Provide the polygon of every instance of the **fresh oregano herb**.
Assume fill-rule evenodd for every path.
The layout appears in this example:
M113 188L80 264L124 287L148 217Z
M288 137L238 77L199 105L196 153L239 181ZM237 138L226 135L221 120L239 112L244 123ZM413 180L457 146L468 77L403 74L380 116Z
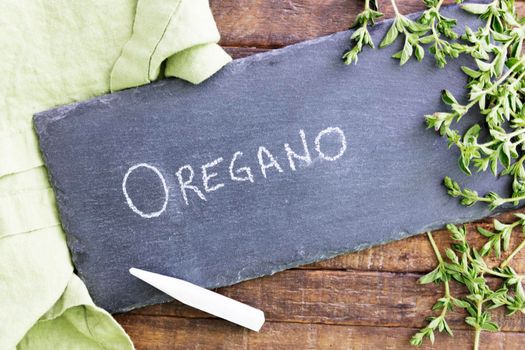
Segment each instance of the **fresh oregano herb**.
M460 44L448 42L459 37L453 30L457 20L443 16L440 12L443 0L424 0L427 8L416 22L400 13L395 0L391 0L395 15L394 21L378 47L382 48L390 45L401 35L404 42L403 49L392 56L400 60L401 65L405 64L411 57L415 57L419 61L423 59L425 52L423 45L429 45L429 52L434 56L438 66L443 67L446 63L446 57L457 57L461 53ZM353 28L357 28L351 38L355 43L352 49L346 52L343 57L346 64L357 63L359 54L362 50L364 45L369 45L371 49L375 47L368 31L368 25L373 25L375 20L384 14L370 9L369 2L365 1L365 10L358 16Z
M523 41L525 37L525 20L516 16L514 0L495 0L488 4L466 4L462 6L464 10L478 15L485 21L485 25L474 31L468 27L462 37L464 43L457 47L461 52L472 56L476 64L476 68L462 67L463 71L470 79L467 85L469 100L467 104L460 104L449 91L445 90L442 96L443 101L450 106L450 111L436 113L426 116L427 125L447 138L449 146L456 146L460 152L458 163L461 170L469 176L472 172L471 168L481 172L489 171L495 176L510 176L512 180L512 195L506 199L493 191L481 196L474 190L461 187L455 180L445 177L444 184L451 196L460 198L463 205L469 206L479 202L487 203L490 209L494 209L506 203L517 205L525 198L525 171L523 164L525 157L525 111L523 107L525 91L525 57L523 53ZM483 123L473 125L463 134L452 127L458 122L472 109L477 106L485 117ZM481 134L484 129L488 135L482 139Z
M367 27L374 24L375 20L383 16L382 12L377 11L377 0L365 0L365 9L360 13L359 13L353 26L351 27L356 29L350 39L354 42L354 46L343 55L343 59L346 64L349 64L353 62L357 63L358 59L358 54L363 50L363 46L367 45L373 48L375 47Z
M420 283L424 284L433 283L444 283L444 295L433 306L432 310L441 310L438 316L428 318L429 323L412 337L410 341L411 345L420 346L425 338L429 338L432 343L434 343L435 337L434 332L437 330L441 332L446 331L449 335L453 335L453 333L446 321L447 312L453 309L453 305L458 303L458 299L453 298L450 293L450 289L449 282L451 278L447 271L447 266L441 255L437 246L430 232L427 234L432 247L438 261L438 266L432 271L420 279ZM447 256L449 253L447 250Z
M412 56L421 61L425 55L425 45L434 58L437 66L443 69L449 60L464 54L471 56L476 64L476 68L462 67L463 72L468 76L468 103L462 104L448 90L444 90L441 97L450 110L425 116L428 128L433 128L442 136L447 138L449 147L457 147L460 152L458 167L469 176L473 169L482 172L490 171L494 176L512 176L512 194L508 199L494 192L480 195L474 190L464 187L449 177L445 177L444 184L450 196L459 198L462 205L469 206L482 201L492 210L506 203L517 205L525 198L525 119L524 99L525 95L525 61L523 42L525 38L525 19L517 16L514 0L495 0L487 4L470 3L462 5L463 10L478 16L485 24L476 29L467 28L461 37L455 32L456 20L443 16L440 11L444 0L423 0L427 8L415 22L400 13L395 0L391 0L395 15L393 22L380 44L380 48L390 45L401 37L403 41L403 49L393 55L403 66ZM438 315L430 317L427 325L414 335L410 341L411 345L420 346L427 337L433 344L436 331L453 334L446 320L448 312L455 307L465 309L467 314L465 322L474 329L474 349L478 350L481 331L498 331L500 327L490 319L491 310L504 306L510 315L519 311L525 314L525 294L522 283L524 276L519 274L508 264L525 246L525 239L496 267L489 267L483 258L491 254L498 258L509 249L512 232L519 225L525 233L525 214L515 214L518 220L508 225L494 219L494 232L478 227L478 233L487 239L479 251L468 244L466 227L447 225L454 241L452 247L446 250L446 257L442 257L430 233L428 237L438 261L438 267L420 279L420 283L440 283L444 285L444 295L435 303L433 310L439 311ZM356 44L342 56L346 64L356 63L364 45L375 48L367 27L382 15L374 2L374 9L370 9L370 1L366 0L365 9L358 17L355 24L357 28L351 38ZM472 125L463 134L454 126L476 106L485 117L482 123ZM450 281L464 285L468 293L466 297L458 298L451 296ZM486 276L498 277L502 282L498 289L492 290L487 283Z
M428 128L433 128L448 140L449 147L457 147L461 153L457 164L464 173L471 175L473 170L480 172L490 171L494 176L510 176L512 180L512 194L508 199L494 192L481 195L472 189L462 188L460 184L447 177L443 181L451 196L460 198L460 202L466 206L481 202L488 204L491 210L507 203L518 205L525 197L525 111L524 107L525 83L525 61L523 42L525 38L525 19L517 16L514 0L495 0L487 4L468 3L461 6L464 10L480 17L485 24L476 29L467 28L461 38L454 30L456 21L441 14L442 0L423 0L427 8L415 22L400 13L395 0L391 0L395 15L393 22L380 44L380 48L390 45L401 37L404 43L402 50L393 55L403 66L412 56L421 61L425 55L424 46L433 55L437 65L443 68L449 59L464 54L472 56L477 68L462 67L463 72L468 76L468 103L462 104L447 90L443 90L442 99L449 106L449 110L425 116ZM382 14L370 8L370 2L366 0L364 11L358 17L356 23L357 29L351 37L357 43L343 57L347 64L357 61L364 45L374 46L367 28ZM463 134L454 126L476 106L484 116L483 123L473 125Z
M491 311L497 308L506 307L509 316L519 311L525 314L525 296L522 281L525 276L517 274L510 264L512 260L525 246L525 238L497 267L490 267L483 258L491 254L501 259L501 252L509 250L510 237L515 228L521 227L522 235L525 231L525 214L515 214L518 220L508 225L494 219L494 233L479 226L477 231L488 240L479 251L468 243L466 226L460 227L450 224L446 226L453 240L452 246L446 249L446 257L442 257L431 233L427 233L432 247L438 261L438 266L431 272L420 278L419 282L423 284L431 283L444 284L444 296L438 300L432 310L440 310L439 314L428 319L428 324L414 335L409 342L413 345L420 346L427 337L433 344L436 331L453 334L446 321L447 312L455 308L465 309L467 314L464 321L474 329L474 349L479 349L480 333L484 331L499 331L499 326L491 320ZM466 289L467 295L460 298L453 297L450 292L450 282L458 283ZM497 289L491 289L486 281L487 276L498 278L501 282Z

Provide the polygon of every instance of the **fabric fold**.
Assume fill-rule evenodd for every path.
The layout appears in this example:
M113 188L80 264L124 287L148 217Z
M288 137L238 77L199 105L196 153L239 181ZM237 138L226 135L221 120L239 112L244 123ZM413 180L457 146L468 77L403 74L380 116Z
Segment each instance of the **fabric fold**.
M105 311L97 307L91 302L86 302L90 297L84 284L77 276L73 274L62 296L48 312L44 314L18 345L17 350L32 350L34 344L38 344L39 348L44 349L68 350L81 348L106 350L110 349L133 348L131 341L119 324ZM116 327L121 332L113 332Z
M59 227L51 227L25 234L3 237L0 241L0 325L0 349L14 349L16 345L34 325L56 302L60 297L73 273L73 268L69 261L69 252L64 242L64 235ZM34 349L43 349L35 344Z
M0 137L0 178L7 175L13 174L43 165L43 162L38 147L38 142L34 130L31 128L24 129L13 132L8 136Z
M34 231L48 227L56 226L60 226L53 190L49 187L40 190L24 191L17 193L0 196L0 239L6 236ZM33 214L38 213L38 215Z
M196 45L180 52L168 58L166 65L165 76L179 78L190 82L194 84L199 84L208 78L225 65L231 61L231 57L218 45L213 42L208 44Z
M171 69L164 75L181 78L195 84L202 82L232 59L217 45L206 46L205 44L215 44L219 41L220 37L207 0L139 0L131 37L124 47L112 70L110 84L111 91L115 91L146 84L158 78L162 63L168 59L167 65ZM206 60L203 55L198 66L201 70L197 75L195 65L188 65L188 61L175 57L180 53L195 48L192 57L198 57L204 54L213 54ZM187 52L180 57L189 57Z

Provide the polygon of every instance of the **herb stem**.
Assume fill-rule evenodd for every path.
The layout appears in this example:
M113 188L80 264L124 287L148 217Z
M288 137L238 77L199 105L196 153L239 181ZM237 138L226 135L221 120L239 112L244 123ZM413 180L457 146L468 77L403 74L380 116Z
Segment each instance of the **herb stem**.
M435 242L431 233L432 232L427 232L427 235L432 247L439 264L443 264L443 259Z
M518 201L524 200L525 199L525 195L522 196L506 198L502 198L501 200L501 204L506 203ZM491 201L490 198L486 198L489 203Z
M493 269L487 268L480 266L480 270L481 270L484 272L494 276L506 279L507 278L512 277L506 274L495 271Z
M500 268L502 268L502 269L508 266L509 262L513 259L518 252L525 247L525 238L519 245L516 249L514 249L510 255L501 263Z
M451 299L450 290L450 288L448 280L447 280L444 282L445 286L445 296L447 299Z
M391 0L391 3L393 7L396 17L402 16L401 15L399 11L395 0Z
M482 93L468 104L465 106L467 111L477 103L482 97L491 92L507 79L511 74L515 74L516 72L514 71L518 66L524 62L525 62L525 56L524 56L519 60L510 68L491 86L486 90L482 91Z
M487 90L486 89L487 93L491 91L495 88L497 87L503 82L512 74L516 73L514 70L525 61L525 56L523 56L510 68Z
M481 330L480 328L476 328L475 332L474 343L474 350L479 350L480 336Z
M474 350L479 350L480 336L481 330L481 326L478 324L477 323L475 329L474 346ZM482 301L478 300L476 302L476 307L477 319L478 323L481 317L482 305Z

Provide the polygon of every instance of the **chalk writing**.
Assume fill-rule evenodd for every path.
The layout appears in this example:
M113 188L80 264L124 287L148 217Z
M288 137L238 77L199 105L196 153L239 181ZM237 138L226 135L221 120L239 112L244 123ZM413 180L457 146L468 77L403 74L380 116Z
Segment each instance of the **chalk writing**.
M154 218L160 216L166 209L169 199L169 190L163 175L155 166L144 163L131 166L123 177L122 188L126 202L132 211L144 218ZM144 213L135 206L127 191L127 181L130 174L141 166L151 170L161 179L165 197L162 207L158 212ZM223 162L223 158L219 157L201 166L202 180L202 191L193 181L195 174L193 167L189 164L182 165L176 173L180 192L185 204L189 205L188 193L191 192L203 201L208 201L204 193L213 192L225 187L226 183L215 180L215 184L209 184L219 174L211 169ZM342 157L348 147L345 135L342 129L338 127L329 127L320 131L315 138L314 143L318 159L331 162L335 161ZM304 130L300 129L299 134L303 150L295 152L288 143L284 143L284 149L290 170L296 172L298 164L302 164L306 167L310 166L313 162ZM264 179L285 171L278 161L278 157L274 156L266 146L259 146L257 152L258 164L261 174ZM243 156L243 152L238 151L233 154L228 167L229 177L233 182L255 182L255 176L250 166L242 166L236 169L236 162ZM331 152L322 149L323 139L332 138L332 147L334 143L334 136L340 148L335 152L331 148Z
M133 166L129 168L124 177L122 184L122 189L127 203L131 210L137 214L144 218L152 218L160 216L166 209L168 203L169 197L169 191L164 178L161 172L155 167L145 163L141 163ZM127 190L127 183L129 175L135 170L142 167L149 169L155 172L155 173L161 180L164 192L164 201L161 209L158 211L150 213L145 213L137 208L129 196Z
M235 152L230 163L229 169L230 177L233 181L249 181L253 183L254 179L250 168L248 167L242 167L238 169L234 170L235 163L238 157L240 157L244 154L238 150L237 152ZM246 175L245 177L241 177L237 176L238 174L242 173L243 171Z
M321 131L317 136L315 140L316 150L322 159L330 161L334 161L338 159L345 153L347 146L346 142L346 138L343 132L340 128L336 127L331 127ZM336 155L330 157L326 155L321 150L321 138L326 135L330 134L332 133L336 133L340 136L341 147L339 151Z
M295 163L293 158L295 158L303 161L307 164L305 165L310 165L312 161L311 158L308 147L306 139L304 130L301 129L299 132L302 142L304 150L304 156L299 155L293 151L288 143L283 144L286 151L289 162L290 167L292 171L295 171L296 169Z
M224 187L223 183L216 184L215 186L209 187L209 180L214 177L215 177L219 174L215 173L208 173L207 169L217 165L218 164L223 161L223 157L220 157L211 162L206 164L202 166L202 179L204 188L206 192L212 192Z
M187 196L186 189L190 189L194 191L198 196L200 198L204 201L206 201L206 198L203 193L199 190L197 186L191 185L194 175L193 168L189 165L184 165L178 170L176 174L178 178L181 192L185 201L186 205L189 205ZM182 174L183 170L187 170L189 172L189 176L187 180L184 180Z
M260 167L262 175L267 179L267 175L266 170L270 168L275 167L277 171L282 173L283 171L281 167L271 153L264 146L260 146L257 154ZM269 161L267 164L264 160L263 153L265 156Z

